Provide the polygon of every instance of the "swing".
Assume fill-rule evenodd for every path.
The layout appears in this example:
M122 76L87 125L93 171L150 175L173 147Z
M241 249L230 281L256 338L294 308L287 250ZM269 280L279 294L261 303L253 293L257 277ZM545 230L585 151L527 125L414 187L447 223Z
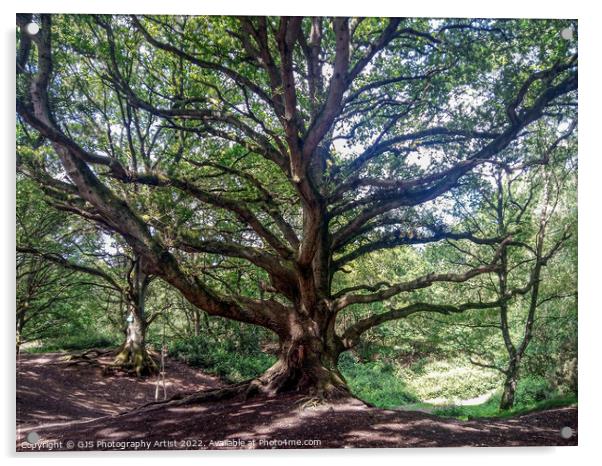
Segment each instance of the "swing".
M155 391L155 401L158 401L159 397L160 384L162 385L163 391L163 400L167 399L166 391L165 372L165 357L167 354L167 346L165 342L165 316L163 316L163 323L162 342L161 351L160 370L157 376Z

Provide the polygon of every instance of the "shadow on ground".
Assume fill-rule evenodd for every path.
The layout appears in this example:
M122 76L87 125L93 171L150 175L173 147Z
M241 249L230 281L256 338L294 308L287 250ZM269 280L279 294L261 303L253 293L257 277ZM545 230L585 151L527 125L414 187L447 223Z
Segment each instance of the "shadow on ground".
M219 448L317 448L478 446L577 445L577 407L554 409L503 420L497 419L464 421L442 418L420 412L379 409L368 407L358 400L352 399L333 404L302 408L303 400L299 395L280 396L275 398L255 397L247 400L237 399L191 406L160 405L149 411L130 411L133 407L154 400L154 379L141 380L125 377L102 377L99 369L76 367L66 369L60 365L60 355L29 355L20 363L17 396L17 449L30 450L24 443L28 433L35 431L43 442L62 442L58 449L120 449L125 445L119 442L146 441L142 448L179 448L184 449ZM182 392L219 387L219 381L180 363L170 360L167 368L171 394L178 388ZM571 427L575 433L570 439L563 439L560 434L562 427Z

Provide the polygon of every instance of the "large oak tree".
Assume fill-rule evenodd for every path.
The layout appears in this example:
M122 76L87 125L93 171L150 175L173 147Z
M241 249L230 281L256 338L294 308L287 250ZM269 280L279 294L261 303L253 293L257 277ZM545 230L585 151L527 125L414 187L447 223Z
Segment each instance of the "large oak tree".
M528 152L520 150L536 120L564 129L576 112L577 64L576 46L559 35L569 21L352 18L18 15L17 110L21 123L34 130L53 148L55 155L31 166L54 204L124 238L137 255L144 273L159 276L206 313L271 329L280 340L279 360L251 386L269 392L294 389L327 396L346 392L346 383L337 369L338 354L355 346L363 334L375 326L419 312L447 313L500 306L505 297L493 302L439 303L415 302L364 318L345 328L337 318L350 306L392 300L440 282L459 282L499 270L500 255L509 237L486 238L458 228L444 209L457 192L478 184L482 167L529 161ZM384 249L430 243L444 239L497 246L485 265L423 275L399 283L358 283L341 289L336 278L360 258ZM254 286L234 287L218 273L203 273L198 257L216 258L236 265ZM34 19L42 27L36 35L28 35L23 27Z

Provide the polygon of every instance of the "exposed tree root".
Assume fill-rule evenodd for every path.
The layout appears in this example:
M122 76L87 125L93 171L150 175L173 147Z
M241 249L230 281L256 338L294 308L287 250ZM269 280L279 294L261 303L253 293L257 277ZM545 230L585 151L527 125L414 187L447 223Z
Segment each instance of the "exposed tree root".
M129 375L140 377L149 375L153 375L159 372L159 367L149 352L144 348L134 349L128 345L124 345L118 352L115 357L113 363L104 368L105 375L111 375L117 372L123 372Z
M299 400L295 403L299 410L303 410L315 408L328 403L327 399L323 398L308 396L309 397L304 397Z
M276 389L275 384L267 383L265 379L261 377L220 388L200 391L191 394L177 393L165 400L151 402L138 407L129 412L150 411L164 407L174 407L194 405L225 400L240 397L245 400L252 397L261 395L274 396L285 392L289 393L308 394L298 402L300 409L306 409L347 399L354 398L346 386L327 383L307 391L296 389L288 390Z
M96 360L88 359L79 359L81 360L66 361L68 362L64 363L66 367L79 366L90 366L97 367L103 370L105 366L103 364Z
M272 396L276 396L277 393L266 391L263 383L258 379L253 379L221 388L200 391L191 394L181 393L177 393L166 400L156 401L150 402L138 407L133 410L122 413L122 415L134 412L146 412L168 407L178 407L196 405L227 400L239 397L243 400L262 395ZM312 395L307 395L296 402L298 409L303 410L340 402L351 399L358 400L370 407L373 406L353 396L346 387L338 387L330 391ZM288 393L301 393L293 390Z
M322 405L331 404L334 402L342 401L351 398L355 398L346 387L337 386L325 391L316 391L311 394L304 397L297 401L297 405L301 410L315 408Z
M136 408L130 412L148 411L167 406L182 406L200 404L207 402L211 402L220 401L233 398L240 395L249 396L255 392L251 389L253 381L251 380L220 388L200 391L191 394L177 393L165 400L150 402Z
M222 388L198 392L183 398L175 403L177 406L198 404L208 402L220 401L233 398L239 395L244 395L245 399L253 393L251 389L252 385L252 381L247 381L235 384Z
M135 376L139 377L143 376L156 374L159 369L149 350L134 352L122 346L120 349L112 349L106 350L94 348L85 351L79 354L67 355L61 363L67 367L78 366L91 366L100 368L104 376L110 376L119 373L123 373L128 376ZM99 361L100 358L111 355L115 355L114 361L110 364L104 364Z
M95 367L104 368L104 365L99 362L99 358L110 354L114 354L116 350L105 350L94 348L92 348L80 354L74 354L66 356L60 364L64 364L68 367L73 366L77 366L90 365Z
M91 358L92 357L97 358L111 354L112 354L116 353L114 349L103 349L94 348L87 350L83 353L81 355L77 355L77 357L87 358Z
M257 386L257 390L270 396L286 392L296 392L307 396L307 400L312 400L311 403L322 403L347 398L351 396L345 380L336 367L331 369L318 362L303 366L292 364L288 361L280 359L254 382Z

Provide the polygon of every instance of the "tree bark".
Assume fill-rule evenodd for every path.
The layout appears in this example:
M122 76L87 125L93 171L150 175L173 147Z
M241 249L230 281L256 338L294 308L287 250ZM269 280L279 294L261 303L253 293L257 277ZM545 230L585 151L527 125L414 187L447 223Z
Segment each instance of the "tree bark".
M194 324L194 336L197 337L200 335L200 326L201 312L198 308L194 308L194 318L193 316Z
M25 309L20 309L22 310L18 310L17 314L16 337L16 356L18 357L20 354L21 347L23 343L23 329L25 325Z
M113 363L113 367L118 367L135 372L138 377L145 375L150 375L157 372L158 368L155 362L149 354L146 348L146 333L149 323L146 318L145 311L146 296L150 279L149 275L142 270L139 259L133 262L130 274L134 273L132 279L128 279L130 286L128 296L130 303L130 313L128 317L128 325L126 331L126 338L117 355Z
M16 356L18 357L20 354L21 344L21 335L19 331L17 331L16 340Z
M138 376L150 375L156 373L158 369L157 365L148 352L146 348L146 337L147 323L138 311L133 310L130 315L131 322L128 321L125 341L121 346L113 363L113 367L122 368L126 370L133 371Z
M514 405L516 388L518 379L517 374L517 367L511 367L506 375L502 397L500 403L500 409L502 411L511 409Z
M337 368L338 357L343 349L334 336L330 329L313 320L296 316L288 329L287 333L280 341L280 346L276 363L257 379L256 386L260 391L272 395L284 392L295 392L326 399L338 398L350 395L346 381Z

